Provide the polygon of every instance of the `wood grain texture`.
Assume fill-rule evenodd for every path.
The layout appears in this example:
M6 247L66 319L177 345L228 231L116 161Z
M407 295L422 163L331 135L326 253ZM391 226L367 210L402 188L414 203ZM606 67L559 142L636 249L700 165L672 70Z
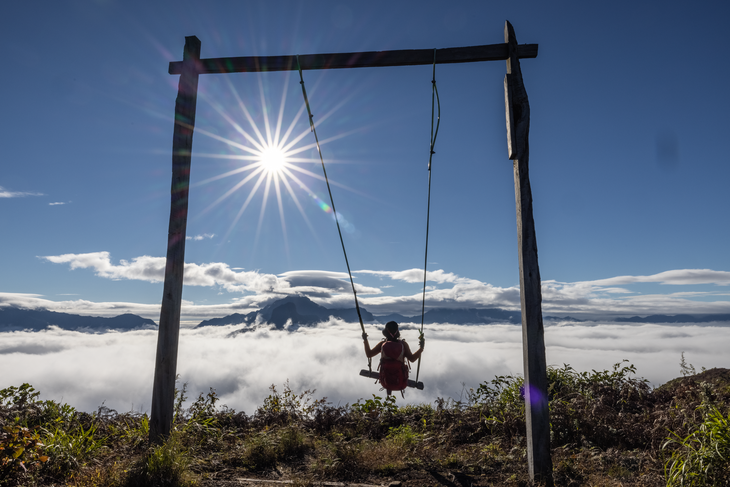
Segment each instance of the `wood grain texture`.
M169 436L173 420L174 397L183 283L186 232L192 145L196 108L198 80L199 76L196 68L200 55L201 42L194 36L186 37L183 59L183 69L180 77L175 109L175 121L173 135L171 203L164 287L159 326L150 421L150 442L159 443Z
M506 126L508 147L508 157L511 161L517 158L516 154L517 146L515 122L513 110L512 87L514 83L511 79L512 74L506 73L504 81Z
M311 54L299 55L299 61L303 70L324 69L332 69L418 65L428 65L434 63L434 49L420 49L413 50L377 51L349 53ZM287 55L283 56L264 56L213 58L199 60L196 66L198 74L297 70L297 56ZM502 60L508 59L508 44L493 44L491 45L436 49L437 64L442 64ZM521 58L537 58L538 47L536 43L517 46L517 55ZM181 74L183 67L183 61L169 63L168 74Z
M533 205L529 175L529 125L530 109L517 54L517 43L512 24L505 22L505 41L509 46L506 83L508 142L510 157L513 161L517 222L523 349L525 405L527 432L527 453L530 478L541 485L553 486L550 444L550 426L548 404L546 363L541 302L541 286L533 212Z

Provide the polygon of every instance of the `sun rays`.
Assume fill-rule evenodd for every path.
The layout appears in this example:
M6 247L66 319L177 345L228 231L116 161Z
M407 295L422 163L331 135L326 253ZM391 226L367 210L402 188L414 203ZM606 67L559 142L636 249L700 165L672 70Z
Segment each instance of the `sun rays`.
M245 103L230 80L225 80L235 103L224 108L214 97L201 93L201 97L219 114L235 135L225 137L204 128L196 128L196 132L226 145L232 154L196 153L197 157L224 159L237 162L239 166L220 174L195 183L194 186L204 185L228 178L234 179L234 184L201 211L205 214L234 195L247 194L244 200L236 210L225 234L224 240L228 237L247 210L260 194L261 202L254 244L258 242L266 215L269 197L275 198L287 253L288 243L284 196L288 196L315 237L316 233L302 202L309 199L321 210L331 215L332 209L321 200L310 186L312 180L324 180L323 176L302 166L308 164L319 164L319 158L306 157L306 153L317 146L314 142L306 143L305 139L310 133L309 125L301 122L306 106L302 104L287 124L285 124L288 77L276 112L266 97L263 82L259 79L260 112L252 110L253 105ZM343 100L322 117L318 117L318 124L327 119L344 104ZM346 136L352 132L346 132L320 141L321 145ZM330 181L334 185L359 194L352 188ZM277 113L273 122L268 115L273 112ZM259 113L258 123L252 112Z

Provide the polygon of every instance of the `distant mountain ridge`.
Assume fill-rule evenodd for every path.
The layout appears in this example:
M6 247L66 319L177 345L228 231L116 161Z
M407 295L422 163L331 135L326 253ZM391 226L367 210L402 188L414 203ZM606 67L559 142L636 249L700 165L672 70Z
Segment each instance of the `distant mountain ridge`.
M155 321L132 314L123 314L112 318L87 316L51 311L44 309L28 309L11 306L0 307L0 332L23 330L39 331L54 326L67 330L99 332L110 330L126 331L140 329L157 329ZM272 325L277 329L283 329L289 320L296 326L311 326L326 321L333 317L352 323L358 323L356 308L344 308L330 309L315 303L305 296L294 295L278 300L258 310L245 314L236 313L220 318L214 318L202 321L196 327L235 325L246 325L245 331L253 329L255 324ZM496 308L434 308L425 313L424 324L447 323L463 325L474 324L507 323L517 325L521 324L521 312ZM650 323L657 324L694 323L698 324L718 322L730 323L730 314L678 314L604 318L590 320L571 317L544 316L544 321L564 321L581 322L604 321L620 323ZM400 314L374 315L361 307L362 320L367 323L385 323L389 321L420 323L421 315L407 316Z
M220 318L216 318L202 321L196 328L211 326L268 324L273 325L278 329L282 329L290 319L293 324L303 326L309 326L326 321L333 317L349 322L358 322L357 312L356 308L348 308L330 309L315 303L305 296L287 296L268 305L260 310L245 314L237 313ZM506 322L514 324L521 324L521 313L517 311L508 311L497 308L475 309L462 309L434 308L425 313L424 322L428 324L445 322L459 324L484 324L499 322ZM407 322L420 322L421 315L409 317L395 313L381 316L375 316L364 308L360 307L363 322L374 323L384 323L388 321Z
M210 326L268 324L282 330L289 319L295 325L310 326L327 321L331 316L349 322L358 322L356 308L330 309L315 303L306 297L296 295L277 300L261 309L247 314L235 314L203 321L195 328ZM464 325L471 324L508 323L517 325L521 324L521 312L494 308L433 308L424 314L424 324L447 323ZM624 323L702 323L730 321L730 314L704 315L683 315L653 315L642 318L638 316L600 319L600 321L609 321ZM382 315L374 315L361 306L362 322L373 323L385 323L389 321L420 323L421 315L407 316L397 313ZM544 321L563 321L582 322L599 321L575 318L570 316L559 317L553 316L544 316Z
M124 314L110 318L78 315L51 311L44 309L28 309L9 306L0 308L0 331L29 330L39 331L54 326L67 330L83 330L97 331L116 330L129 331L127 330L157 328L157 324L153 320L144 318L133 314Z

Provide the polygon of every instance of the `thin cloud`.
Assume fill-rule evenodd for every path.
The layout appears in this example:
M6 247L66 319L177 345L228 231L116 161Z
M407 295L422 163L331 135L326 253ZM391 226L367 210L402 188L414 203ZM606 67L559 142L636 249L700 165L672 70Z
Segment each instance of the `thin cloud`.
M410 283L416 283L423 282L423 270L414 268L402 271L384 271L362 270L355 271L353 273L368 274L380 277L387 277L394 280L398 280ZM442 270L436 270L432 271L427 271L427 281L431 281L439 283L452 283L464 279L452 273L448 273Z
M606 279L590 281L585 281L585 284L597 286L617 286L638 283L657 283L669 285L690 285L703 284L730 285L730 272L724 271L716 271L708 269L678 269L647 276L620 276Z
M186 236L186 240L200 241L206 239L211 239L215 237L216 236L215 234L211 234L205 233L206 234L201 234L193 236Z
M326 271L310 270L301 270L299 271L290 271L277 275L284 281L288 282L292 289L310 289L319 291L324 290L339 293L352 293L352 285L349 280L349 276L347 273ZM382 294L381 288L370 287L355 283L355 287L358 294Z
M0 198L15 198L31 196L43 196L43 193L31 192L24 192L10 191L5 189L4 187L0 186Z
M50 202L49 205L50 206L64 205L68 203L64 202Z

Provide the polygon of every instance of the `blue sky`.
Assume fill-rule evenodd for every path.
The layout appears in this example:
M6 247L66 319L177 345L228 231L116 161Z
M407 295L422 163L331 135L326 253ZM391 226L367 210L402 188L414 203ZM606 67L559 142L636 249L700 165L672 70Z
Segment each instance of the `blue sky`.
M202 41L202 57L297 54L453 47L503 42L503 21L511 20L520 43L539 43L539 57L521 62L531 106L531 180L546 313L595 315L700 312L730 312L727 215L729 104L728 4L717 2L418 2L315 2L277 1L157 2L79 1L5 4L1 21L6 70L0 81L4 113L0 149L0 227L4 236L0 264L0 303L110 316L128 311L158 319L167 236L173 116L178 77L166 74L169 61L181 60L185 35L195 35ZM281 212L273 185L264 205L264 182L240 217L235 219L254 186L254 179L214 206L243 176L216 177L241 167L241 160L222 157L248 154L236 144L251 146L232 123L256 137L235 97L240 99L263 134L266 113L274 133L281 112L281 135L289 128L303 159L316 157L302 106L297 73L201 75L192 163L184 316L185 323L255 307L288 293L305 292L327 306L352 306L342 272L346 270L332 216L320 208L327 189L317 177L299 173L305 189L292 182L292 196L282 185ZM346 221L345 242L364 306L371 311L413 314L421 307L418 269L423 263L431 91L431 66L304 72L323 149L338 211ZM511 163L507 158L503 94L504 62L437 66L436 75L443 109L433 174L428 306L519 306L514 195ZM321 175L318 164L301 162L300 167Z

